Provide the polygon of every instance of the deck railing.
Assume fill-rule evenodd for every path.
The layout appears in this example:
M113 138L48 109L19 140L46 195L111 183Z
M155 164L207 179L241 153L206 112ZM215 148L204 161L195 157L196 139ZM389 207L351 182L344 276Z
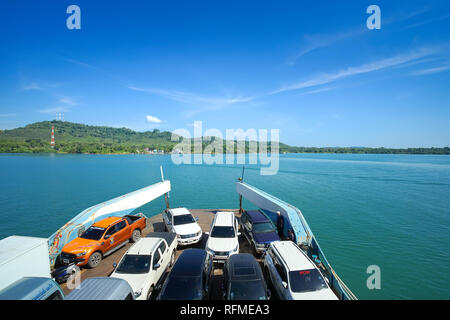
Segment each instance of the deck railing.
M286 204L290 207L296 211L304 227L306 232L310 238L309 244L310 252L308 255L312 259L312 253L318 256L319 259L322 263L328 274L330 283L330 287L338 294L342 300L357 300L357 298L349 288L345 284L340 278L331 266L325 256L307 222L303 215L299 209L289 204Z

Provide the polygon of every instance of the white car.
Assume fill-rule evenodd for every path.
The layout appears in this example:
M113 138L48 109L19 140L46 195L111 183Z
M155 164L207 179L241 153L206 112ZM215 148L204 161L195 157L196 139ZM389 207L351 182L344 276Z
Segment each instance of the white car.
M263 261L266 278L269 278L273 287L280 299L287 300L338 300L338 298L330 288L326 279L317 267L297 245L291 241L275 241L270 244Z
M110 277L124 279L129 283L133 290L137 300L151 299L153 291L158 288L162 283L163 277L168 268L174 264L177 244L176 236L174 233L162 232L154 232L141 239L129 248L118 264Z
M239 244L238 237L240 234L238 231L238 223L233 212L217 212L212 223L210 232L205 233L209 235L206 247L207 252L212 256L214 261L219 262L225 262L231 255L239 253Z
M166 230L177 234L178 244L180 246L193 244L197 243L201 241L203 232L197 222L199 218L194 218L188 209L184 208L176 208L172 209L167 209L163 214L163 219L164 225Z

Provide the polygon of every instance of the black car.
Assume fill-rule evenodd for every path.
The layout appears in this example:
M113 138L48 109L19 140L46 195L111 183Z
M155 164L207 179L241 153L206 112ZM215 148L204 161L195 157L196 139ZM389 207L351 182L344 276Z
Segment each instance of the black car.
M76 263L71 263L67 265L61 265L52 272L51 275L55 280L59 284L66 282L71 275L75 274L75 273L78 268L75 264Z
M223 290L223 295L226 300L268 300L270 297L270 292L267 286L260 266L255 257L250 254L244 253L233 255L225 262L223 273L224 277Z
M241 229L244 235L252 246L257 254L262 254L266 250L268 246L271 242L280 240L275 226L269 218L264 214L258 210L254 210L250 211L244 211L240 219Z
M204 249L191 248L183 251L177 260L167 277L161 289L158 299L161 300L200 300L208 298L208 291L210 277L212 269L212 259Z

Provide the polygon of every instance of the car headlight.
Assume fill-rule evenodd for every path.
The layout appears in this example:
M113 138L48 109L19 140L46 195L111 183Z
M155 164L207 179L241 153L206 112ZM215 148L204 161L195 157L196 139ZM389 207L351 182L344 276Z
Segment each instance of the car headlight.
M177 239L181 239L181 235L177 234Z
M255 246L258 248L263 248L266 246L263 244L256 243Z
M78 253L77 252L76 257L80 257L85 255L87 252L88 251L84 251L80 253Z
M135 292L135 296L138 297L142 294L142 288L136 291Z
M237 244L235 248L234 248L232 252L234 252L238 250L239 245Z
M199 233L198 231L196 235L199 236L202 234L202 231L199 231Z

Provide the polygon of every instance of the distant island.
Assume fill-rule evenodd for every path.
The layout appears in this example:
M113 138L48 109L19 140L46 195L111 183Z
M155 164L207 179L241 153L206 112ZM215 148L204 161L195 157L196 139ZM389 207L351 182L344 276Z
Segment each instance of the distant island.
M69 153L78 154L82 153L95 154L162 154L174 152L174 147L181 141L171 141L172 133L167 131L162 132L156 129L145 132L138 132L125 128L115 128L103 126L93 126L62 121L44 121L31 124L24 127L8 130L0 130L0 153ZM383 148L351 147L297 147L279 143L279 153L340 153L375 154L450 154L450 148L407 148L403 149ZM55 126L55 147L50 147L50 135L52 126ZM249 152L249 145L246 141L245 151ZM203 148L209 143L203 142ZM226 143L224 142L224 153ZM270 144L268 150L270 151Z

